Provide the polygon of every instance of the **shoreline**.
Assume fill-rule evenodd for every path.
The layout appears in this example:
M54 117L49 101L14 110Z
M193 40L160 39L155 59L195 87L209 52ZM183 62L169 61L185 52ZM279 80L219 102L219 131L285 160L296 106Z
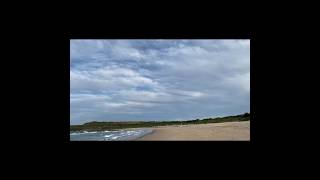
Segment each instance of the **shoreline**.
M113 131L95 131L89 132L87 131L79 133L71 133L70 136L70 141L132 141L144 136L148 134L153 132L153 129L149 128L140 128L136 129L129 129Z
M231 141L250 141L250 121L244 121L242 122L234 122L212 123L204 124L182 125L181 126L177 125L167 126L151 128L152 132L145 135L139 138L135 139L135 141L220 141L218 140L226 141L224 140Z

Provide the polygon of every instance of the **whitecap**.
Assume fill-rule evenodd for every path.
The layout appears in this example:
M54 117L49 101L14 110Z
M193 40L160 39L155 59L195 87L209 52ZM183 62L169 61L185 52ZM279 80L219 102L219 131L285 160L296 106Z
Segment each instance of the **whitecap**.
M93 131L89 132L85 132L89 134L97 133L97 131Z

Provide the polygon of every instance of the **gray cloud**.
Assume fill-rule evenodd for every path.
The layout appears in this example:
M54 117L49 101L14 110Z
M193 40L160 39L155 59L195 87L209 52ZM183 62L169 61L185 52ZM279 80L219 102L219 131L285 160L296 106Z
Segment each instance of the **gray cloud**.
M245 40L70 40L70 60L71 64L70 75L70 90L71 124L79 124L93 120L167 120L190 119L213 116L236 114L250 111L250 40Z

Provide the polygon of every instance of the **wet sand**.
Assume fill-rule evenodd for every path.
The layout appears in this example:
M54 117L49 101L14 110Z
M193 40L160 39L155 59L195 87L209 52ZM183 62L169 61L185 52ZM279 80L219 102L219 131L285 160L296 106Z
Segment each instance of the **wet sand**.
M190 125L176 126L178 125L170 126L166 126L153 128L153 133L146 135L136 140L140 141L152 141L183 140L181 141L189 140L193 141L194 140L206 141L219 140L243 140L250 141L250 121L245 121L243 122L232 122L218 123L204 124Z

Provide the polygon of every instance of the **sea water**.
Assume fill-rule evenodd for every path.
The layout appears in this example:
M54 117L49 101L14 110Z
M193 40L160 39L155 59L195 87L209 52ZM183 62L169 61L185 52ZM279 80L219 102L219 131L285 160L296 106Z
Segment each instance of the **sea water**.
M70 133L70 140L73 141L114 141L121 140L119 141L126 140L131 140L136 139L152 132L152 130L150 129L136 129L134 130L128 130L108 131L93 131L89 132L85 131L82 132Z

